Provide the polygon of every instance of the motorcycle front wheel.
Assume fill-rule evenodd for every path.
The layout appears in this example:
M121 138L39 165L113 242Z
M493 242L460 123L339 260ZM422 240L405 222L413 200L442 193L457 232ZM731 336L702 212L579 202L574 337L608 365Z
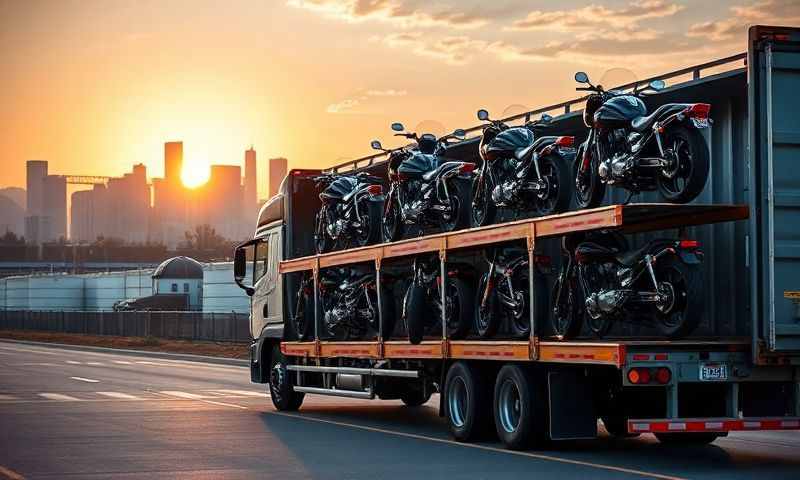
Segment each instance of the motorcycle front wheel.
M658 261L654 270L659 283L659 292L665 300L656 306L657 327L662 334L672 339L684 337L689 334L698 326L702 319L704 307L703 297L704 293L702 270L700 264L684 264L676 255Z
M492 199L491 194L494 187L491 177L488 173L476 178L473 185L472 218L472 227L478 227L491 224L495 221L496 211L496 207ZM489 168L485 164L483 168Z
M551 320L553 331L557 339L562 340L569 340L579 335L582 325L585 306L584 308L579 288L574 279L570 278L565 279L563 274L558 277L553 287L551 303L552 307L552 315Z
M485 290L490 277L490 273L486 273L480 278L476 294L475 307L475 325L477 334L482 338L490 338L495 335L499 325L499 319L497 303L495 295L493 291L489 293L488 297L484 300Z
M314 298L313 293L307 294L302 291L298 291L298 301L291 323L298 341L305 341L313 339L315 318L314 315ZM320 318L323 318L321 304L318 310Z
M569 167L561 157L557 155L549 155L539 159L540 171L542 176L541 180L545 183L546 189L543 195L537 195L535 202L535 211L537 215L542 216L551 215L563 212L569 208L570 196L569 188L570 182Z
M709 169L709 151L705 140L698 130L680 126L668 131L665 140L666 154L671 163L670 167L660 168L657 180L659 191L668 202L675 203L688 203L697 197L702 191L707 180Z
M335 242L327 233L325 218L326 211L322 209L317 215L316 227L314 235L315 237L315 244L317 253L325 253L332 250Z
M396 199L392 197L387 197L384 209L384 213L382 225L383 235L384 242L393 242L402 239L405 229L401 213L398 208Z
M427 289L423 286L412 282L409 286L404 297L403 312L403 318L411 344L420 344L424 337L426 322L426 317L429 315L427 301Z
M606 185L602 181L598 172L599 164L599 159L594 158L595 154L591 149L586 153L586 145L582 144L577 150L573 169L575 198L578 209L594 208L600 206L604 197ZM585 172L581 171L581 167L585 155L589 156L588 160L590 164Z
M394 329L395 320L394 303L393 298L387 286L382 286L381 293L381 304L380 309L383 315L383 338L387 339L391 337ZM366 293L369 297L369 305L364 305L361 307L370 309L370 316L368 322L370 326L376 333L380 331L379 319L378 314L377 293L374 288L369 288Z
M456 277L449 277L446 283L446 296L445 315L447 330L447 337L453 339L460 339L465 337L468 333L473 321L475 295L471 286L463 279Z
M472 196L470 195L471 185L471 181L457 179L448 184L449 201L450 205L448 211L442 213L440 225L443 232L450 232L470 227L470 219L471 215L470 210Z

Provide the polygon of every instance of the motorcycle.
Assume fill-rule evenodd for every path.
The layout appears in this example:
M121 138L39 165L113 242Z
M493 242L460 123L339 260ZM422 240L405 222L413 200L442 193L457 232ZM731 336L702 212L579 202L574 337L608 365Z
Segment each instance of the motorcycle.
M402 316L411 344L419 344L426 334L442 336L442 317L444 313L448 339L458 339L466 336L472 323L474 292L466 277L467 273L452 265L446 273L447 277L444 304L442 300L442 287L439 257L427 255L415 258L413 266L413 278L404 295Z
M464 136L463 130L457 130L451 134L438 139L432 134L424 134L420 136L412 132L406 132L402 124L394 123L391 128L397 132L394 136L402 136L415 141L416 145L409 146L393 151L383 149L379 141L375 140L370 143L373 149L389 152L388 173L390 184L383 214L383 239L388 242L399 240L403 237L407 226L416 225L421 228L433 226L445 232L461 229L469 226L470 186L469 176L475 167L474 163L455 161L442 161L450 140Z
M327 270L320 274L318 311L322 320L321 327L325 329L320 336L341 340L363 339L370 329L375 333L379 332L378 297L374 273L361 271L355 268L336 268ZM313 279L309 276L303 283L297 297L297 303L293 320L294 328L300 340L313 339L314 309ZM383 333L386 338L390 337L394 327L394 302L387 288L381 290L381 305L383 316Z
M380 243L381 239L381 226L382 203L384 199L381 179L362 172L354 175L323 174L313 178L320 193L321 207L316 216L315 241L317 253L329 252L337 246L342 249Z
M552 296L552 326L557 338L563 340L578 336L585 319L593 333L602 338L608 331L615 320L653 318L660 333L670 338L680 338L692 332L701 321L703 313L703 282L701 265L703 257L697 241L666 239L654 240L637 249L631 250L621 235L605 232L593 235L565 237L562 242L562 250L565 257L562 270L553 287Z
M492 338L502 323L507 323L510 334L515 338L527 338L530 334L530 273L527 249L521 248L498 248L488 250L486 255L489 263L489 270L481 276L476 292L475 311L475 326L477 334L482 338ZM535 318L544 318L547 314L547 305L548 299L543 271L549 266L549 256L535 256L535 270L536 280L534 293L535 297Z
M481 109L477 115L479 120L490 122L484 128L480 143L479 152L483 162L473 181L473 207L472 226L482 226L494 223L498 208L511 208L528 216L544 216L562 212L568 209L570 198L569 186L571 175L568 162L572 160L574 136L545 136L539 134L550 125L552 117L544 114L539 121L526 121L524 126L510 127L500 120L490 120L488 111Z
M705 103L671 103L662 105L649 115L641 97L649 91L657 92L666 87L662 80L654 80L641 91L637 85L631 93L610 90L606 91L601 85L592 85L586 73L575 73L576 82L589 85L575 90L592 92L587 98L582 120L590 130L587 140L578 148L575 161L575 195L579 209L600 206L607 185L619 186L628 190L627 203L633 195L643 191L653 191L657 189L665 200L672 203L688 203L700 194L707 180L709 168L709 153L707 145L699 130L709 127L710 105Z

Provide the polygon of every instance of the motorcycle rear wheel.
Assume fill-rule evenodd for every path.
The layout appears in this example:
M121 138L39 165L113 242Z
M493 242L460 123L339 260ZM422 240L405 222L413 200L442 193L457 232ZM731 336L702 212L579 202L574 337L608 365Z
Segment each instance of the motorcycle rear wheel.
M475 328L478 335L482 338L491 338L496 334L499 324L498 306L494 292L490 292L488 297L484 303L483 299L484 293L489 279L490 273L486 273L480 278L476 294L475 307Z
M552 311L551 324L555 335L558 340L569 340L579 335L581 330L585 308L583 305L582 296L578 285L573 285L574 282L567 279L567 286L562 286L563 279L563 275L560 275L553 286L551 303L552 307Z
M666 148L675 156L676 164L670 173L663 170L659 170L657 182L660 193L669 203L688 203L697 197L702 191L707 180L709 169L709 151L705 140L698 130L681 126L668 130L665 141ZM668 175L674 175L671 179Z
M386 339L390 338L394 329L395 319L394 302L391 294L386 286L382 286L381 293L381 310L383 314L383 337ZM369 326L377 333L379 330L379 324L377 299L377 295L375 289L369 289L367 294L370 296L370 302L374 309L374 315L369 322Z
M405 226L400 212L396 203L396 199L391 197L386 199L386 202L390 202L385 208L382 222L383 238L383 242L393 242L403 238L405 231Z
M446 283L446 299L445 314L448 338L455 339L459 339L463 338L468 334L473 322L475 295L472 286L468 284L465 280L457 277L449 277Z
M355 246L360 247L380 243L382 238L381 225L382 215L380 203L367 200L365 209L363 204L358 206L362 224L361 228L354 233Z
M471 209L471 203L472 197L470 193L471 187L471 181L465 180L457 179L449 183L448 187L449 191L450 211L447 217L442 214L440 225L443 232L450 232L470 227Z
M403 317L407 330L410 344L419 344L424 339L427 311L427 289L423 286L413 282L409 285L404 298L403 313Z
M540 159L540 168L543 178L547 184L547 190L545 198L536 197L535 206L536 215L543 216L557 214L565 211L569 208L570 198L570 194L569 189L570 181L569 167L561 157L555 154L551 154Z
M314 235L315 237L315 244L317 253L325 253L331 251L334 247L335 241L328 235L324 218L324 210L321 210L317 215L316 227Z
M300 341L305 341L313 339L314 333L314 298L313 294L304 294L302 291L297 293L303 298L300 298L299 306L292 317L292 326L297 339ZM320 304L318 310L321 319L322 317L322 309Z
M664 308L656 307L657 326L661 334L673 339L684 337L693 331L702 320L704 307L704 288L702 270L701 265L690 265L683 263L677 256L671 256L657 262L655 269L655 274L664 293L672 296L672 301Z
M604 197L606 186L602 181L598 173L599 163L599 159L596 159L594 152L590 151L590 163L587 172L582 173L580 169L581 164L586 148L586 144L582 144L577 150L572 174L574 181L574 188L576 204L578 209L594 208L600 206Z
M492 224L495 220L497 210L491 195L494 186L489 174L484 174L482 178L482 182L479 181L481 177L476 177L473 187L472 212L471 218L473 227L483 226ZM486 164L483 168L489 168Z

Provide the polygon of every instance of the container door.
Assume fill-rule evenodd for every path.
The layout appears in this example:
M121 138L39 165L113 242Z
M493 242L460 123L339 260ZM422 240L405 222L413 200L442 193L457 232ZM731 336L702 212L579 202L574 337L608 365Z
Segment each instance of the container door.
M800 29L754 26L749 31L748 63L750 128L750 194L751 224L749 253L753 280L753 346L766 347L766 353L786 354L800 361L800 115ZM760 350L753 348L754 356Z

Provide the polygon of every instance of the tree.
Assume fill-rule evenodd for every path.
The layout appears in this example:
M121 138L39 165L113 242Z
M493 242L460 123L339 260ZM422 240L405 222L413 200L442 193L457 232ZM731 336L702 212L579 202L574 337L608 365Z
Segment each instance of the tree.
M194 231L185 231L185 241L187 248L197 250L213 250L225 247L228 243L226 239L217 233L214 228L207 224L195 226Z
M5 234L0 238L0 244L7 245L22 245L25 241L23 236L17 236L13 231L7 230Z

